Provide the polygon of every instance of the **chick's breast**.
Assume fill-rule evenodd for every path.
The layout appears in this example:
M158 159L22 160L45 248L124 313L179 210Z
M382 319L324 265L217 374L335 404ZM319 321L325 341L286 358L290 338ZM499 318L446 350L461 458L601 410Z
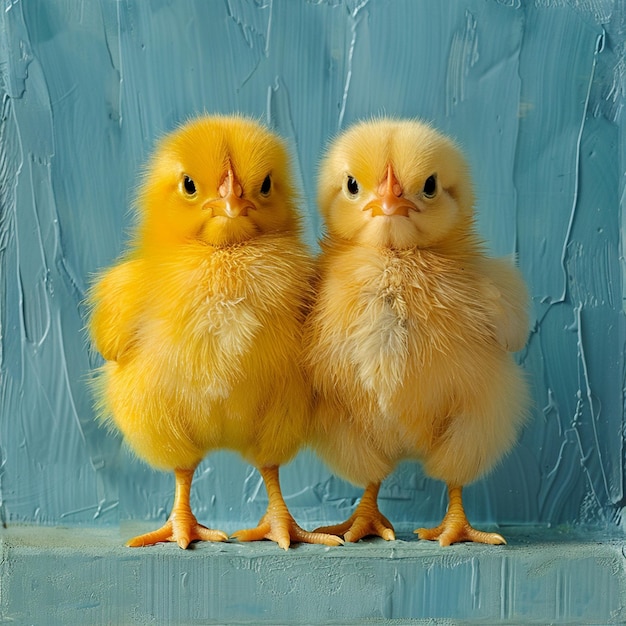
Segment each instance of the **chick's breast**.
M399 250L325 244L322 289L306 329L312 379L321 399L317 410L318 448L332 467L352 481L361 484L380 481L402 457L420 458L430 476L465 485L491 467L513 443L526 402L525 387L511 356L496 342L491 312L483 294L487 284L470 262L462 264L429 250ZM339 422L344 430L342 442L329 435Z
M290 458L306 433L308 398L299 360L303 299L307 292L311 264L296 236L276 235L259 237L243 245L211 250L202 244L192 245L151 263L146 260L134 292L144 292L145 306L137 320L134 343L126 360L106 363L106 403L118 426L137 453L157 467L193 466L211 449L221 447L234 448L255 464L281 463Z

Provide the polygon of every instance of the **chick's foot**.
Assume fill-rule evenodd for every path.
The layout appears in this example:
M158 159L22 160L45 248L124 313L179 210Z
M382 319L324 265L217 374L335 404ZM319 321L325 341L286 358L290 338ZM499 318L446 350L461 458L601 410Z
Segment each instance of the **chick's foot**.
M186 549L191 542L197 540L222 542L228 539L227 535L221 531L210 529L198 523L190 508L189 497L194 469L191 470L175 470L176 483L175 500L169 519L161 528L151 532L137 536L127 542L127 547L141 547L162 542L176 542L181 549Z
M467 519L462 502L462 487L449 487L449 508L441 524L435 528L419 528L415 532L421 540L438 540L441 546L448 546L454 543L463 542L472 542L496 545L506 544L506 540L499 533L489 533L477 530L472 527Z
M274 541L282 548L287 550L292 542L320 544L335 546L343 544L342 538L330 534L315 532L307 532L298 525L290 513L284 501L280 487L278 475L278 467L274 466L260 469L267 489L269 502L267 510L255 528L239 530L232 536L244 542L261 540L265 539Z
M395 540L394 527L378 508L377 499L380 484L374 484L367 487L357 507L351 517L341 524L319 528L315 531L343 536L344 540L350 542L356 542L367 536L378 536L386 540Z
M218 530L210 529L198 523L193 513L189 519L183 522L178 515L175 520L171 515L166 523L160 529L141 535L135 537L129 540L126 545L129 547L141 547L155 544L161 542L175 542L183 549L187 548L190 543L197 540L216 542L226 541L229 537L223 532Z

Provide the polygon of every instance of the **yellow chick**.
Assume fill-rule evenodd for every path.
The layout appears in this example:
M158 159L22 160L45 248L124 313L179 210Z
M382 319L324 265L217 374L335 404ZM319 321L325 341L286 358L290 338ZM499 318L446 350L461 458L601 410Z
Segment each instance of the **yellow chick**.
M175 472L176 488L173 509L164 527L130 540L127 545L140 546L174 540L183 549L193 540L224 541L228 535L199 524L191 509L189 499L194 470L208 452L220 448L234 449L259 469L267 489L270 504L258 527L234 533L239 540L272 539L286 550L292 541L337 545L339 538L306 532L295 523L281 495L278 467L293 458L306 435L310 417L310 394L301 363L301 336L306 304L310 298L311 259L301 239L294 185L283 141L255 121L237 116L204 116L191 121L163 139L147 168L137 202L139 218L130 249L120 262L100 276L89 295L92 311L90 329L94 344L106 360L96 386L101 412L121 433L137 455L155 467Z
M319 204L327 230L321 245L319 295L305 324L304 339L310 373L317 399L312 444L335 472L366 489L351 519L342 524L317 530L342 535L346 541L356 541L369 534L394 539L393 525L378 510L377 498L381 482L402 459L420 459L428 476L447 482L450 505L440 527L416 530L420 538L439 541L442 546L461 541L506 543L499 534L479 532L468 523L462 503L462 487L484 474L512 447L527 412L528 396L525 380L511 353L524 346L528 334L527 292L519 271L506 260L487 257L476 234L473 218L473 191L466 162L454 143L427 125L413 120L380 119L358 123L335 140L322 163L319 180Z

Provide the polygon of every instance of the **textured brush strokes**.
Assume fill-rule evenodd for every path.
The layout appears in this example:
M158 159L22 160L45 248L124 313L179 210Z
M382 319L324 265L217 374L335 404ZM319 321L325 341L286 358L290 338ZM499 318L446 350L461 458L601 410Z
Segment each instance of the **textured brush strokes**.
M320 228L314 201L316 162L329 138L356 119L380 113L423 117L458 139L470 160L478 193L479 228L494 254L517 254L533 298L533 327L528 346L519 356L532 385L535 409L518 446L495 473L467 490L467 513L478 522L619 524L624 500L624 286L622 213L625 206L626 139L624 125L626 10L618 0L470 0L460 3L419 0L285 0L227 1L2 0L0 7L0 399L0 514L5 522L112 524L128 518L164 518L171 504L172 479L137 462L115 438L95 424L87 383L90 369L101 361L87 348L82 301L92 273L111 262L121 251L132 216L129 210L140 170L156 138L197 112L242 112L264 119L288 140L301 187L309 242L314 244ZM193 495L196 513L229 531L260 518L267 501L259 475L230 453L210 456L197 471ZM294 516L305 525L346 518L360 492L334 477L308 452L283 469L283 489ZM426 479L417 465L405 464L382 485L381 508L401 529L434 523L445 505L444 485Z
M508 534L509 546L503 549L473 544L442 550L438 544L402 538L398 542L368 541L328 550L304 544L286 554L265 541L254 544L196 544L193 550L182 551L172 544L146 550L129 550L121 545L117 528L51 529L41 534L39 527L12 527L2 533L4 566L0 604L5 624L178 624L187 626L201 624L320 624L327 625L396 624L476 625L531 624L623 624L626 617L626 573L624 569L623 542L600 530L583 539L570 529L561 532L542 528Z

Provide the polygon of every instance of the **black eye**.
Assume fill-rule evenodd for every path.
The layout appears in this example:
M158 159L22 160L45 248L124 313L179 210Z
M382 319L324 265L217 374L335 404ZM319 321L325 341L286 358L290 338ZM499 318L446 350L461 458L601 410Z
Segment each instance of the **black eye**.
M437 179L435 173L427 178L424 184L423 191L423 195L428 198L432 198L436 195L437 189Z
M351 196L356 196L359 192L359 187L358 183L354 177L348 175L346 183L346 187L348 192Z
M182 187L185 193L189 196L195 195L197 191L196 186L193 180L189 176L185 175L182 182Z
M267 175L263 181L260 190L261 195L266 196L268 196L270 192L271 188L271 180L270 175Z

